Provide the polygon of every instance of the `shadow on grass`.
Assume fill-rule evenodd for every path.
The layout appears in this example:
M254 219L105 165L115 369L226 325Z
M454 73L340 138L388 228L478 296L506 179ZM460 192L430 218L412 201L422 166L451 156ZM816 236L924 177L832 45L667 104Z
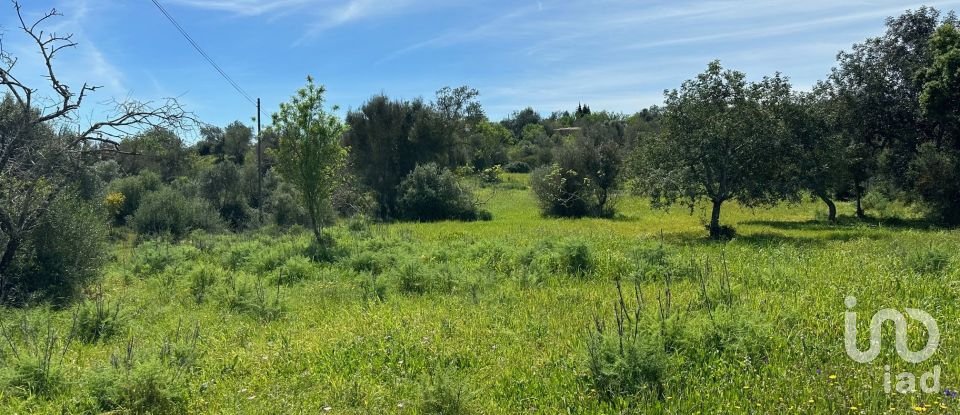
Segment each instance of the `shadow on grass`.
M761 220L740 222L740 225L763 226L781 230L827 231L849 230L867 228L903 230L938 230L943 228L932 221L925 219L878 218L869 217L862 219L852 216L840 216L837 221L832 223L828 221L818 220L796 221L781 221Z
M824 246L832 242L845 242L863 239L874 240L882 240L890 235L882 233L857 231L854 227L846 230L830 228L834 231L807 236L789 235L775 231L765 231L740 234L730 240L718 240L710 239L705 231L701 232L692 232L688 231L665 234L663 242L682 245L717 246L727 243L745 244L759 248L774 247L786 245L801 248L815 248ZM784 230L804 229L806 228L784 228Z

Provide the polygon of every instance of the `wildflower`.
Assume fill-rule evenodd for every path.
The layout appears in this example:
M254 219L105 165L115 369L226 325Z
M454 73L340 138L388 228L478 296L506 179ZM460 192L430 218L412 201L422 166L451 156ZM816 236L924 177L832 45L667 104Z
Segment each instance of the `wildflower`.
M958 392L950 389L945 389L943 393L948 398L953 399L958 397Z
M827 377L831 380L833 380L837 379L837 375L833 374L832 374Z

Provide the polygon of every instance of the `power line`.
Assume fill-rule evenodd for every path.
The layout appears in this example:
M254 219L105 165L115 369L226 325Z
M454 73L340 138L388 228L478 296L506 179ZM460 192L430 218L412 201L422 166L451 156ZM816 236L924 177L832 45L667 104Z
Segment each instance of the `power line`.
M177 29L184 37L213 67L232 87L248 101L252 104L256 105L255 101L216 63L199 45L174 18L157 0L151 0L164 15Z

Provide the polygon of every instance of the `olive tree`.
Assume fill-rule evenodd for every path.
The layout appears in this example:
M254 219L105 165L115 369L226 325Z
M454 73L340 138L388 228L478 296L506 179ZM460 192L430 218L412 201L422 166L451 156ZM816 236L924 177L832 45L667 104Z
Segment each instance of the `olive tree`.
M635 164L636 190L650 197L655 208L680 203L693 210L698 201L705 200L712 204L708 228L711 238L721 238L725 232L720 223L721 206L731 199L748 206L774 202L783 196L776 182L779 154L783 152L785 134L783 124L775 115L790 98L790 85L779 75L748 84L744 73L723 69L718 61L713 61L705 72L683 83L680 90L666 91L661 133L646 141L640 148Z
M298 91L289 101L280 105L280 110L273 115L273 128L279 133L279 146L277 151L278 173L298 190L301 201L309 216L312 231L318 244L323 244L323 213L329 210L330 197L336 183L336 175L345 161L347 151L340 143L341 138L347 129L343 122L324 108L324 98L325 88L314 83L312 78L308 77L306 86ZM331 109L336 112L337 107Z

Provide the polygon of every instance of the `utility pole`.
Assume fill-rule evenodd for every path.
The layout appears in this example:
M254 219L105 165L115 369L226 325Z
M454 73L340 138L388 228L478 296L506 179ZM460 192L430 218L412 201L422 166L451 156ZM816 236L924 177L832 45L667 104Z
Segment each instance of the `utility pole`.
M262 178L263 174L262 167L262 151L261 118L261 109L260 98L257 98L257 162L258 184L258 215L261 226L263 225L263 205Z

